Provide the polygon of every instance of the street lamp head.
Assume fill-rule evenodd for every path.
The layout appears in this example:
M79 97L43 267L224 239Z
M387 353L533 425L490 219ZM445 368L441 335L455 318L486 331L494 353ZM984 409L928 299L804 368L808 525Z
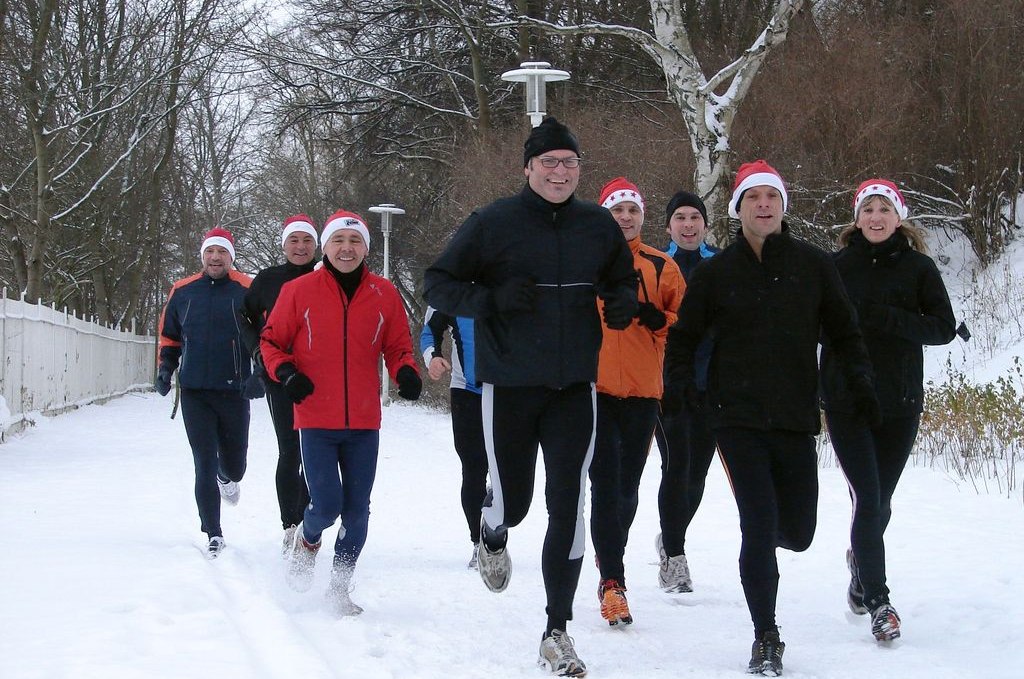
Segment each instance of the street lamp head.
M530 118L532 127L537 127L543 120L546 114L546 83L568 79L570 76L569 72L550 68L549 62L522 62L519 69L510 70L502 74L501 78L506 81L517 82L524 82L526 86L526 113Z
M397 207L393 204L386 203L368 208L370 212L381 214L381 226L382 234L386 236L390 235L391 225L391 216L405 214L405 210Z

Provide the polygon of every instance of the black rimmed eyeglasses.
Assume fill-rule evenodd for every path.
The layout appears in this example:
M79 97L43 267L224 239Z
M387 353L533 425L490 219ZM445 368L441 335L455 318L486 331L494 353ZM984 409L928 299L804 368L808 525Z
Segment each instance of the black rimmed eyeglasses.
M556 168L560 164L561 164L568 169L574 169L579 167L582 161L580 157L559 158L547 156L542 156L537 159L543 167L550 169Z

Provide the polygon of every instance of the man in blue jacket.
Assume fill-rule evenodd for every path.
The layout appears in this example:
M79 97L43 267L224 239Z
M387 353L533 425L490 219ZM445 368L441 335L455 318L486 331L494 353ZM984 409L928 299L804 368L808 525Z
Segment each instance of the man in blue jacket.
M155 388L163 396L169 392L174 371L178 369L182 414L195 465L195 494L202 530L208 537L208 556L215 559L225 546L220 518L221 498L233 505L238 503L240 482L246 469L249 417L249 401L242 396L242 387L251 374L249 356L243 346L236 316L252 279L232 268L235 254L232 234L224 229L214 228L205 235L200 251L203 271L176 282L172 287L161 317L159 336L159 365Z
M702 500L707 474L717 446L703 410L684 410L677 413L662 413L655 433L662 460L662 480L659 488L658 501L661 532L655 540L659 557L659 586L668 593L693 592L693 586L685 550L686 532ZM666 251L678 265L685 280L689 281L693 268L718 253L719 249L706 243L708 220L706 207L700 197L682 189L671 197L666 207L666 231L671 239ZM696 350L696 383L701 401L706 399L707 371L711 349L711 340L706 336Z
M420 339L420 350L429 375L435 381L441 379L450 370L450 407L455 448L462 467L461 502L474 548L467 568L477 570L482 506L486 495L487 459L481 411L482 389L475 375L475 359L473 319L452 316L428 307ZM451 335L450 361L441 351L445 332Z

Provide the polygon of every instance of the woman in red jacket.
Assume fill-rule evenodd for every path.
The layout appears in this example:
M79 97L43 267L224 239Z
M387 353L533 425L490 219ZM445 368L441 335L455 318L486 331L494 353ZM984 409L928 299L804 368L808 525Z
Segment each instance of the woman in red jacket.
M308 591L312 585L315 561L323 532L341 517L327 599L337 615L356 615L363 610L348 597L352 573L367 536L370 496L375 476L381 418L378 361L383 354L389 374L397 381L401 398L417 400L422 385L415 362L407 317L399 294L388 280L367 270L364 263L370 240L364 220L353 212L339 211L329 218L320 237L324 267L285 284L261 335L261 350L268 374L281 384L295 405L295 427L299 430L303 470L311 498L289 552L288 583L296 591Z

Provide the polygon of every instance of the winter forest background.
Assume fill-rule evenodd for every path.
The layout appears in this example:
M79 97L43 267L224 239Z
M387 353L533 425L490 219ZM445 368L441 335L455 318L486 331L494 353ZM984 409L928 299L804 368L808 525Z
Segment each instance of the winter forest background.
M991 262L1020 231L1011 203L1021 190L1024 119L1024 0L916 0L649 0L535 2L299 0L287 6L243 0L0 0L0 287L91 317L152 332L169 282L196 269L199 235L217 224L236 234L239 268L252 273L278 259L281 218L302 211L320 223L339 206L361 212L380 202L397 203L408 212L394 223L390 267L414 320L422 319L421 274L469 210L521 186L521 144L528 130L521 86L500 80L500 74L526 60L543 60L572 73L571 81L548 85L548 111L572 125L587 157L579 194L591 200L612 176L627 175L642 187L651 206L644 239L664 244L660 207L678 187L696 188L707 197L719 241L726 235L723 194L738 163L762 156L778 167L790 186L791 220L803 235L830 248L838 227L850 220L851 189L867 176L891 176L904 187L915 212L933 233L963 236L981 262ZM370 266L382 269L382 247L370 251Z

